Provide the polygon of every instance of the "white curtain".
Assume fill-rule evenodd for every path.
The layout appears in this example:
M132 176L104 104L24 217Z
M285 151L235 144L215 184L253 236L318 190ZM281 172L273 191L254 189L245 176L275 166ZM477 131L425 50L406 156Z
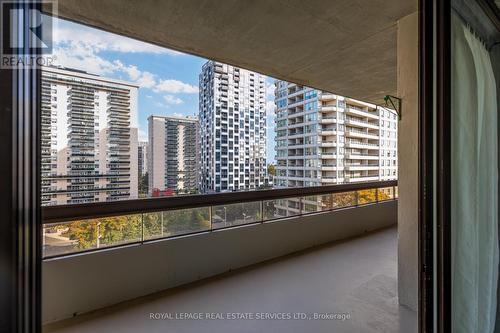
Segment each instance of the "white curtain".
M451 196L452 252L452 332L494 332L496 316L499 253L498 236L498 165L497 101L495 80L489 54L481 40L454 14L452 20L452 77L451 144L452 192Z

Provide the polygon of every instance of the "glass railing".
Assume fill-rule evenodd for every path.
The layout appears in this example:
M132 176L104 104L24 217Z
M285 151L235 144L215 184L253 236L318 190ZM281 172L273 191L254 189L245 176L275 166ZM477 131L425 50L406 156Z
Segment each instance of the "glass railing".
M347 184L297 188L290 188L207 195L191 195L187 196L136 200L43 207L43 258L49 258L126 245L142 244L154 240L183 236L266 222L293 216L298 216L397 199L397 181Z

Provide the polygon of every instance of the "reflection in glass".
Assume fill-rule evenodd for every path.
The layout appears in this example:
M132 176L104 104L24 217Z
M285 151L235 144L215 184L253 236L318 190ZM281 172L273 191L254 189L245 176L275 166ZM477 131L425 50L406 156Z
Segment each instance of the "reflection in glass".
M363 190L357 191L358 195L358 204L360 205L375 202L377 201L376 197L377 199L376 189L370 189L366 190Z
M263 203L263 210L264 220L270 220L299 215L301 214L300 203L300 198L289 198L287 199L281 199L265 201Z
M210 211L209 207L200 207L202 208L197 208L177 210L143 214L144 228L144 239L150 239L167 237L203 231L210 230Z
M227 227L237 225L251 223L263 220L262 219L261 209L260 206L260 202L251 202L247 203L241 203L217 206L212 207L212 228L214 229Z
M44 257L78 252L128 243L140 241L142 236L142 218L141 214L119 216L66 222L49 224L45 224L43 230L43 255Z

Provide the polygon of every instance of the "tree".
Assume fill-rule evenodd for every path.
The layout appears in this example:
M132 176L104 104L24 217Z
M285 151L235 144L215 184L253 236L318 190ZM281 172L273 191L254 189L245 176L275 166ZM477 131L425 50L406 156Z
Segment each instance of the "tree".
M139 196L146 196L148 192L148 175L147 171L143 176L139 171L138 180L138 190Z
M273 176L273 178L276 174L276 170L275 165L271 163L271 164L268 165L267 169L268 175Z
M76 241L76 248L82 250L96 247L113 245L119 243L136 241L141 239L142 229L142 223L140 214L131 215L74 221L66 225L67 229L62 235Z

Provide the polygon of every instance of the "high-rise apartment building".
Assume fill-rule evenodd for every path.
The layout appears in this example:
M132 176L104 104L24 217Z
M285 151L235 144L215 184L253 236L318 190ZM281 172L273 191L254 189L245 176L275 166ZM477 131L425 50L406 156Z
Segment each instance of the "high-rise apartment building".
M139 175L144 176L148 171L148 142L146 141L139 141L138 144L138 169Z
M243 69L212 61L209 61L203 65L199 80L200 95L199 100L200 133L201 143L201 169L202 181L201 188L203 192L255 189L265 185L267 181L266 158L266 89L265 76Z
M42 161L42 204L47 205L81 203L137 198L138 177L137 160L137 104L138 86L132 83L102 77L75 70L49 67L43 67L42 72L42 119L41 129Z
M197 117L157 116L151 115L148 119L148 129L149 141L148 164L149 191L151 195L156 191L174 191L178 193L197 193L199 189L200 178L199 161L200 142L199 137L199 125Z
M283 81L276 81L275 86L276 122L276 176L273 183L278 187L294 187L327 185L343 183L397 179L397 116L393 111L371 104ZM292 209L297 202L288 199L287 206Z

